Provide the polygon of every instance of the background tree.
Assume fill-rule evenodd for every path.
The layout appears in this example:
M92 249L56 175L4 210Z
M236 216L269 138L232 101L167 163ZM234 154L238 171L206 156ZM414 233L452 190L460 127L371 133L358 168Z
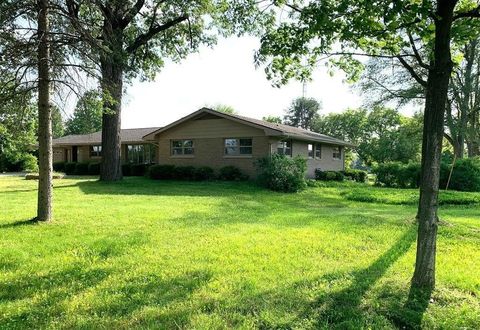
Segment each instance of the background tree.
M262 120L272 123L282 124L282 118L279 116L268 115L268 116L263 117Z
M89 46L90 52L83 57L87 61L92 61L99 67L104 110L102 120L102 163L100 179L106 181L113 181L122 179L120 151L120 121L124 83L136 77L143 79L153 79L156 73L163 65L167 58L178 61L184 58L190 53L196 51L201 44L212 45L215 41L215 33L220 30L224 34L253 29L264 20L268 21L268 7L262 16L257 16L257 5L249 0L232 2L221 0L168 1L158 0L128 0L124 1L108 0L104 1L86 0L66 0L64 14L68 16L79 37Z
M65 135L65 125L63 121L63 119L60 108L54 105L51 105L52 116L51 121L52 119L52 136L53 138L57 138Z
M237 111L231 106L223 104L217 104L217 105L210 107L213 109L217 111L222 112L228 114L237 114Z
M321 105L316 99L312 98L299 97L292 101L290 107L286 110L286 114L284 117L284 123L291 126L304 128L305 129L311 129L319 116L319 112L321 109Z
M434 1L394 2L351 1L347 0L333 1L307 1L303 6L282 1L276 5L287 5L290 10L288 20L276 25L263 36L261 47L256 56L257 61L268 63L266 69L268 77L276 84L281 84L294 77L304 80L308 78L316 64L326 56L331 58L329 63L346 71L350 80L357 80L364 66L355 56L387 57L399 61L416 81L425 88L425 104L422 149L422 163L419 205L417 218L419 223L415 269L412 281L412 292L420 287L422 292L430 292L435 284L435 270L436 242L438 223L438 196L440 168L445 112L448 97L449 83L453 67L451 43L456 40L458 45L473 38L472 34L476 34L479 30L480 6L477 1L438 0ZM427 80L422 79L411 63L416 62L426 73ZM418 54L420 49L431 49L426 63Z
M96 90L91 90L85 92L78 100L72 116L66 121L66 135L77 134L86 134L100 131L102 127L102 119L103 105L100 93Z

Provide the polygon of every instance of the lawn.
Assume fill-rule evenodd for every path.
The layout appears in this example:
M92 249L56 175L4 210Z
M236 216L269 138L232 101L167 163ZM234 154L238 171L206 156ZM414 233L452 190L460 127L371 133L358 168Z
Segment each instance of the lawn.
M55 220L50 224L29 224L24 222L34 216L36 205L36 182L12 177L1 177L0 182L0 329L31 328L182 328L296 328L307 329L330 328L390 328L423 326L428 329L477 328L480 322L480 217L479 194L449 193L447 200L466 199L475 201L457 205L447 202L442 205L438 244L437 285L428 308L421 300L415 309L404 308L409 294L408 288L414 265L416 230L414 219L416 207L409 201L414 191L375 188L364 185L334 184L308 189L300 194L282 194L270 192L247 183L204 182L200 183L151 181L143 178L127 178L122 183L104 184L91 179L57 179L54 184Z

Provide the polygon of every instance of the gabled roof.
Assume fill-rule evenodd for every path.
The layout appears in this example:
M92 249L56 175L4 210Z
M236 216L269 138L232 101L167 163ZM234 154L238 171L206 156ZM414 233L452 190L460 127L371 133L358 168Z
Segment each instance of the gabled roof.
M345 141L332 137L300 128L282 124L273 123L262 120L232 114L228 114L207 108L203 108L182 118L168 125L158 129L144 136L144 139L152 140L154 136L158 134L182 123L195 118L202 114L207 113L238 122L258 128L264 129L268 136L283 136L286 138L290 138L300 140L319 142L336 145L353 147L354 145Z
M101 144L102 140L102 132L98 131L93 133L80 135L70 135L58 138L53 140L53 145L82 145ZM121 134L121 143L140 143L144 142L143 137L144 136L159 129L161 127L153 127L149 128L143 128L125 129L121 129L120 136Z

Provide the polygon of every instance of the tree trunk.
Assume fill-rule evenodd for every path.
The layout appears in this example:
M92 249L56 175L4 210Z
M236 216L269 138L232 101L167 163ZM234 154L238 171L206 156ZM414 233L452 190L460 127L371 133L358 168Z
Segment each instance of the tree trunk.
M48 0L38 0L38 53L38 114L39 118L38 127L39 157L39 181L38 188L37 221L50 221L52 217L52 135L51 110L50 102L49 59L50 55L48 34L49 30L48 11Z
M438 223L438 197L442 143L444 128L444 118L450 77L453 65L450 50L451 30L455 0L438 0L437 9L435 35L434 56L428 76L426 92L426 101L424 119L422 154L422 162L419 207L417 217L419 224L417 242L417 249L415 269L412 281L412 287L431 289L435 286L435 268L436 242Z
M111 53L106 53L101 56L101 67L102 79L101 84L103 96L102 135L102 162L101 167L100 180L105 181L117 181L122 179L121 162L121 139L120 135L121 123L121 109L123 86L123 56L122 52L123 46L122 36L123 32L114 28L109 20L104 23L103 32L104 39L108 42Z

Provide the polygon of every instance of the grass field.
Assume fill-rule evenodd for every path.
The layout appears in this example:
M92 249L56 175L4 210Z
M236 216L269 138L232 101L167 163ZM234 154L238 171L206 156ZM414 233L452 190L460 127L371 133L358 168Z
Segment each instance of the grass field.
M428 306L420 300L414 310L404 307L409 294L408 288L414 265L416 230L414 219L416 208L409 200L415 192L410 190L387 190L354 184L331 184L290 195L270 192L246 183L207 182L203 183L149 181L143 178L128 178L117 184L103 184L91 179L63 179L54 182L55 220L49 224L29 224L25 221L35 216L36 198L36 182L12 177L2 177L0 181L0 329L31 328L188 328L207 329L230 328L294 328L303 329L334 328L389 328L422 326L429 329L478 328L480 320L480 217L479 194L450 193L449 200L475 200L464 205L452 202L442 204L438 244L437 287Z

